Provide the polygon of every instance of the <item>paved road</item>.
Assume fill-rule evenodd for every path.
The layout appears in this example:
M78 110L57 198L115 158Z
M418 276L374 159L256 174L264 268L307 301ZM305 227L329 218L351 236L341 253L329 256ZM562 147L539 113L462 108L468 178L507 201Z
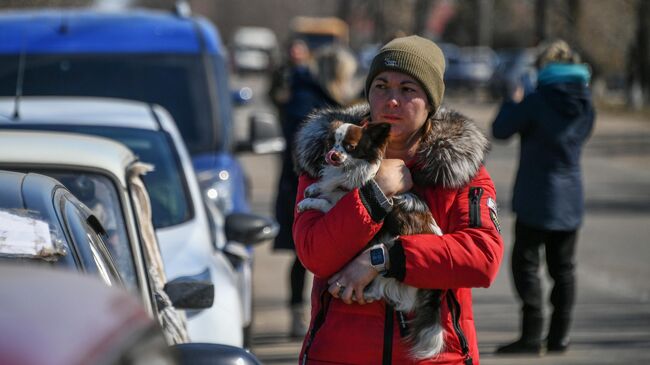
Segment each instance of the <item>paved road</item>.
M482 364L520 364L523 360L528 364L650 364L650 208L650 122L638 117L623 117L601 112L598 118L596 130L585 151L584 161L587 201L587 215L578 246L578 297L572 334L573 344L567 354L539 357L495 357L492 353L497 345L514 339L518 326L518 305L512 294L509 266L509 253L512 241L513 218L508 208L512 181L516 167L517 142L494 144L486 164L496 184L507 255L497 278L491 288L474 290L474 303ZM287 294L287 276L291 255L273 252L268 243L256 248L255 278L255 315L253 352L266 364L296 364L300 343L287 337L288 311L285 305ZM252 180L253 208L258 213L271 214L279 161L276 156L241 156L242 161ZM474 104L460 100L447 101L453 107L464 112L486 128L496 112L494 104Z

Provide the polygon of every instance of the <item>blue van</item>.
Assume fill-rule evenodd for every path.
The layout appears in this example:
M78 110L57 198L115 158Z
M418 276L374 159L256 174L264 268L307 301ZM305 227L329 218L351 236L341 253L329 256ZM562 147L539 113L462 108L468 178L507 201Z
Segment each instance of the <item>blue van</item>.
M229 85L228 56L217 29L206 19L179 12L174 13L147 9L132 9L122 12L102 12L90 9L36 9L0 12L0 96L89 96L131 99L162 106L170 112L190 152L193 164L206 201L212 201L224 214L249 212L245 174L234 154L240 151L260 153L282 151L284 142L273 118L252 118L248 127L249 140L238 142L233 139L233 94ZM252 263L249 256L252 252L249 246L246 256L240 249L229 257L234 265L250 283ZM252 317L251 288L244 288L245 323L249 332Z
M283 142L268 119L255 119L250 129L253 140L237 143L233 139L233 94L230 90L226 50L215 27L205 18L153 10L133 9L123 12L100 12L88 9L44 10L33 10L4 12L0 14L0 96L28 95L93 96L132 99L163 106L172 114L192 156L193 163L205 192L227 214L231 212L249 212L249 206L246 196L246 183L242 168L233 155L233 151L260 150L275 152L283 148Z

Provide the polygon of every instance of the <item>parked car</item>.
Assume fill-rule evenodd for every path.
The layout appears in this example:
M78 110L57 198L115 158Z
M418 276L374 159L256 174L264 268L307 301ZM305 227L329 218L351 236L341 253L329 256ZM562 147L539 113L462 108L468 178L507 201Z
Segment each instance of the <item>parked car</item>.
M235 69L239 72L260 71L270 71L273 66L278 62L279 55L278 42L276 35L271 29L263 27L256 27L247 26L237 28L234 33L232 39L232 50Z
M4 365L24 365L151 364L170 365L178 363L158 327L135 297L125 291L107 287L96 279L60 270L10 265L0 265L0 292L0 307L3 313L0 317L0 358Z
M104 12L87 9L39 9L7 11L0 14L0 96L15 96L18 89L25 96L88 96L130 99L162 106L170 112L186 144L205 200L215 205L224 215L250 212L248 197L248 180L234 153L270 153L282 151L285 145L277 120L268 113L254 113L244 129L249 132L245 140L234 140L233 94L240 103L249 92L231 92L229 87L228 56L218 31L207 19L191 15L186 10L173 13L154 10L132 9L125 11ZM249 329L252 322L252 311L246 310L243 314L243 321ZM253 253L250 242L243 242L251 261Z
M500 98L513 91L515 85L521 85L529 92L533 90L536 83L536 69L534 64L536 59L537 51L533 48L516 48L514 49L505 49L497 51L498 59L498 64L490 81L489 88L491 96L495 98Z
M447 46L447 49L443 48L447 63L444 78L446 87L450 90L482 90L487 88L497 63L497 59L496 55L492 49L488 47L462 47L456 48Z
M338 44L347 46L349 43L349 27L346 22L339 18L335 17L319 17L297 16L291 19L289 26L291 37L302 39L312 51L325 45Z
M0 170L0 236L0 263L19 263L30 265L54 266L97 276L108 286L123 286L122 279L101 236L105 233L97 217L59 182L46 176L32 173L28 174ZM5 146L0 141L0 148Z
M72 132L103 136L122 142L136 153L142 161L153 164L155 169L143 178L151 199L153 222L159 241L167 277L173 280L181 277L185 280L208 280L215 285L214 304L211 308L200 311L187 311L189 335L192 341L218 343L240 346L244 345L243 330L247 325L242 314L250 310L251 303L243 300L250 297L252 282L250 274L250 258L240 242L257 243L273 238L277 232L277 226L270 220L244 213L234 213L224 218L220 211L203 201L187 151L171 117L162 107L133 101L95 98L49 97L23 97L19 104L19 117L0 119L0 129L29 129ZM0 98L0 115L10 115L16 101L12 98Z
M49 268L29 267L7 264L0 266L0 290L3 294L0 298L0 307L4 315L0 316L0 355L3 365L82 365L91 364L122 365L126 364L139 365L194 365L209 364L205 359L209 358L212 364L217 363L227 365L260 365L252 354L241 349L223 345L203 344L180 344L169 348L157 324L150 318L138 299L125 291L108 287L98 280L74 273Z
M188 342L186 319L173 308L193 309L210 308L214 297L214 285L207 281L179 281L167 282L157 240L153 232L149 199L140 176L150 170L151 166L141 163L127 147L115 141L103 138L76 134L32 131L3 131L0 135L0 168L22 172L36 172L56 179L67 187L97 218L103 229L101 236L127 289L137 295L151 316L157 318L170 344ZM93 151L87 154L80 154L79 151Z
M102 12L85 9L35 9L3 12L0 17L0 96L15 96L19 70L22 95L46 96L50 95L111 97L136 100L161 105L171 113L188 148L204 194L212 190L210 198L225 214L250 211L247 195L247 182L242 167L234 156L235 152L269 153L282 151L284 142L276 120L265 114L253 115L248 121L249 139L235 142L233 135L232 95L242 95L238 92L232 93L229 87L228 56L217 29L206 19L183 12L171 13L153 10L133 9L121 12Z

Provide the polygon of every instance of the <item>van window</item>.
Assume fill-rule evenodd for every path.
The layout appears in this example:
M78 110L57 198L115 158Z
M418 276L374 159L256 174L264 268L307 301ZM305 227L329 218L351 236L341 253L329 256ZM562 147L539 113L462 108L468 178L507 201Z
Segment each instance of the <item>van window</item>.
M172 115L191 153L209 152L226 148L227 141L222 129L224 124L217 119L223 116L212 112L211 107L228 113L230 105L223 105L224 100L230 102L229 95L217 95L217 101L211 103L206 68L200 54L149 54L49 55L28 55L25 59L25 69L23 85L23 95L28 96L90 96L123 98L158 104L166 108ZM0 59L0 96L15 96L19 55L2 55ZM226 77L218 67L216 71L218 77Z

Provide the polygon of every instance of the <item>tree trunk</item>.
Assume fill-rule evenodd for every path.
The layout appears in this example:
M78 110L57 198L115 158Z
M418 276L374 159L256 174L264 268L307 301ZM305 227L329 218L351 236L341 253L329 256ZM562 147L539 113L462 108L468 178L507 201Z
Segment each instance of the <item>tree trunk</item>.
M650 104L650 22L647 20L650 19L650 1L644 0L639 0L638 23L639 27L638 32L638 59L636 60L639 73L639 80L641 85L641 89L643 94L642 99L644 104L646 105Z
M494 5L494 0L477 0L478 14L477 41L476 43L481 46L492 46L493 33Z
M413 17L415 21L414 20L414 24L413 33L422 35L425 31L429 15L430 6L432 1L430 0L417 0L414 9Z
M546 0L536 0L535 5L535 27L536 43L540 43L546 39Z

